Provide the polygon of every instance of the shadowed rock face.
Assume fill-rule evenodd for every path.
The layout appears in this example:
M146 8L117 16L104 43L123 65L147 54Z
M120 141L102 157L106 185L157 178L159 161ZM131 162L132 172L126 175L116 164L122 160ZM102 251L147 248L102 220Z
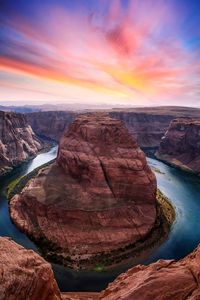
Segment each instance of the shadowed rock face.
M40 112L30 113L26 115L26 118L28 122L31 126L36 134L55 140L55 141L59 141L64 131L68 126L74 119L77 114L73 112L67 111L48 111L46 112Z
M119 299L128 300L170 300L196 300L200 299L200 246L197 249L185 258L177 262L172 260L161 260L148 266L139 265L131 269L127 272L121 275L112 283L108 287L108 288L100 293L99 299L108 300L115 300Z
M48 242L50 252L67 260L77 261L90 260L97 254L106 253L134 243L148 235L154 225L156 217L156 182L155 177L148 166L144 155L121 122L102 115L94 114L79 116L70 126L61 140L57 160L53 165L40 171L37 177L29 182L20 195L15 195L10 204L11 217L18 227L32 236L38 241L42 239Z
M167 162L184 170L191 171L195 173L200 174L200 120L184 119L177 119L172 121L170 125L168 130L162 140L158 151L156 155L158 158L163 160Z
M4 173L12 169L13 167L18 165L30 157L34 155L44 147L43 143L36 137L31 128L26 121L24 115L20 114L8 112L0 112L0 174Z
M9 239L0 237L0 300L10 300L14 299L21 300L60 300L61 296L54 277L53 272L49 263L48 263L41 257L31 250L27 250L17 244Z

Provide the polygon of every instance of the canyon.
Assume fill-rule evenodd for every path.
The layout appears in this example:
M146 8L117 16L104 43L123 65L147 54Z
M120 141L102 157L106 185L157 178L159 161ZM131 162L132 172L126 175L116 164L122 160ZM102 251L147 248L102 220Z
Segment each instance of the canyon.
M0 175L2 175L13 169L13 167L20 165L21 163L34 156L39 151L44 148L44 144L34 133L31 127L27 122L24 115L16 113L8 112L4 112L0 111Z
M149 107L144 108L119 109L113 109L105 110L111 117L116 118L122 121L128 129L130 133L137 142L140 147L144 149L152 148L154 149L159 147L160 141L164 135L171 121L178 117L187 117L200 118L200 109L185 107ZM47 137L57 141L58 142L64 131L79 113L78 111L43 111L26 114L27 120L33 129L38 135Z
M158 206L156 199L156 181L155 176L148 165L145 156L127 130L120 121L103 114L88 114L78 116L65 132L60 143L56 162L40 171L38 175L27 184L20 194L14 196L10 203L10 212L13 222L39 244L45 255L49 258L53 258L67 265L77 268L94 268L97 264L110 265L122 259L123 252L130 251L129 246L133 246L138 242L148 236L153 229L157 220Z
M180 118L172 121L170 124L169 128L164 136L161 141L159 149L156 153L156 157L161 160L181 169L187 171L200 175L200 120L194 120L190 118Z

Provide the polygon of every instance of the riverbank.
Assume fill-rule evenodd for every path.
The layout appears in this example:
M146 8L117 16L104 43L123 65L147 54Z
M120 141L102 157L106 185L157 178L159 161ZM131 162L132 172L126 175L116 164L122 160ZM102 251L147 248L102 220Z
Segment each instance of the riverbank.
M54 263L60 264L73 269L93 270L97 272L102 272L130 262L133 264L137 264L141 259L144 259L156 248L165 240L175 219L175 211L173 207L170 203L168 199L158 190L157 197L157 216L156 221L153 228L145 238L141 240L136 243L127 245L122 248L112 250L108 253L100 253L91 259L75 261L68 255L66 259L55 254L56 250L56 245L49 244L48 240L39 239L41 240L36 240L31 236L29 236L31 240L35 242L39 248L42 255L48 260ZM10 200L15 194L19 194L24 187L30 179L35 177L39 170L50 165L54 161L51 161L46 164L39 167L27 175L21 178L17 182L15 179L15 185L12 181L8 186L9 188L7 196Z
M199 177L200 177L200 173L198 173L193 170L186 165L185 165L180 161L175 158L173 158L168 155L161 155L156 151L154 155L156 159L162 162L163 162L171 167L175 168L184 172L195 175Z

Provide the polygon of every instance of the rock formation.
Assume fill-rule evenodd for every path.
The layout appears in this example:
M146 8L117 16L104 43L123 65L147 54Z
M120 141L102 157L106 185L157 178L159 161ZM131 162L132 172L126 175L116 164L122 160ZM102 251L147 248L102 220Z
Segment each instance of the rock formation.
M18 165L23 162L30 157L34 155L43 148L43 144L36 136L33 132L31 127L26 121L24 115L20 114L8 112L0 112L0 175L5 173L13 168L13 167Z
M170 125L165 135L161 141L159 149L156 154L157 158L158 158L164 161L184 170L193 172L200 175L200 120L193 120L188 118L186 119L180 119L173 120Z
M111 112L109 112L110 116L119 119L124 122L125 125L128 129L131 134L136 140L140 147L144 148L158 148L160 144L161 139L164 135L169 126L170 122L174 119L178 117L185 117L190 116L194 118L200 118L200 109L195 108L179 107L148 107L144 108L138 108L119 110L114 110Z
M108 288L100 293L99 298L101 300L116 300L120 299L127 300L179 300L200 300L200 245L197 249L185 258L179 261L169 260L160 260L148 266L139 265L120 275L113 283L109 284Z
M50 265L41 257L32 250L27 250L12 241L8 238L4 238L0 237L0 300L10 300L14 299L21 300L61 300L61 296Z
M165 133L169 125L172 120L178 117L184 117L188 116L196 118L200 116L200 109L197 109L185 107L149 107L145 108L118 109L108 110L107 111L111 117L116 118L122 121L128 129L131 134L137 142L140 147L145 148L158 148L161 139ZM43 111L39 112L31 113L26 115L29 123L33 129L36 134L59 141L64 131L74 119L77 116L78 112L66 111Z
M46 137L52 139L56 141L59 141L64 131L68 126L74 119L77 114L73 112L67 111L49 111L45 112L40 112L30 113L26 115L27 120L29 124L30 124L34 131L34 132L40 136Z
M27 233L39 243L47 255L69 265L87 266L88 262L93 266L96 262L107 263L106 258L117 257L121 250L145 238L153 229L156 219L156 180L154 175L147 164L144 153L139 148L126 129L122 126L122 122L100 114L79 116L70 126L61 140L56 163L40 171L37 177L31 180L21 193L13 198L10 203L11 218L20 229Z

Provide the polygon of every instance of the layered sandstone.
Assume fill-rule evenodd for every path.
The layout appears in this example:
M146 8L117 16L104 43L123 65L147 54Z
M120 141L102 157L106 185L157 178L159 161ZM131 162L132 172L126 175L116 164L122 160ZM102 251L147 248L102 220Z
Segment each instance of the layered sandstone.
M197 249L185 258L179 261L169 260L160 260L148 266L139 265L120 275L113 283L109 284L108 288L100 293L99 299L104 300L116 300L120 299L127 300L172 300L200 300L200 245Z
M10 170L32 156L33 156L40 150L44 147L43 143L37 138L32 129L25 119L25 118L22 114L7 112L0 112L0 175Z
M50 265L42 258L32 250L27 250L12 241L8 238L4 238L0 237L0 300L10 300L14 299L21 300L61 300L61 296Z
M178 117L184 117L189 116L195 118L200 118L200 109L185 107L148 107L144 108L116 109L107 111L111 117L116 118L122 121L128 129L129 131L140 147L145 148L158 148L161 139L165 133L169 125L172 120ZM47 137L57 141L58 142L64 131L74 119L77 116L78 112L64 111L43 111L27 114L27 119L34 131L39 135Z
M77 114L73 112L67 111L48 111L46 112L36 112L27 114L26 117L28 122L31 126L33 128L34 132L40 136L46 137L56 141L59 141L64 131L74 119Z
M161 141L159 149L156 154L157 158L162 160L184 170L193 172L200 175L200 120L194 120L187 118L188 119L183 118L179 119L173 120L170 125L165 135Z
M10 204L11 218L20 229L34 238L49 255L68 265L84 266L88 263L93 264L97 262L107 263L106 259L115 257L124 249L130 245L134 245L137 241L144 240L153 229L156 219L156 182L155 177L147 164L145 156L121 122L100 114L79 116L70 126L61 140L56 163L40 171L37 177L31 180L21 193L13 198Z

